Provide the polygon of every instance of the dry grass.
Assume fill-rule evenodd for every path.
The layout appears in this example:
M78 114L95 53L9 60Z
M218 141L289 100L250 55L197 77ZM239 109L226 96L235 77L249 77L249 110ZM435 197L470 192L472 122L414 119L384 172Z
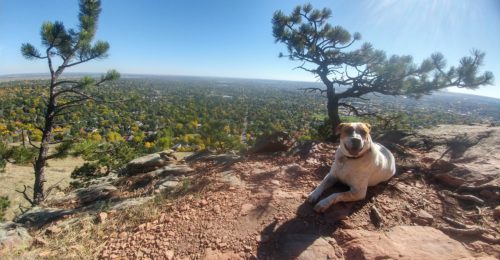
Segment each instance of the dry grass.
M96 216L87 214L74 218L77 222L67 226L60 232L52 236L45 234L44 230L35 231L32 235L37 238L41 238L47 242L45 246L36 245L13 252L9 255L1 256L0 254L0 259L95 259L109 237L117 236L121 232L126 231L130 231L140 224L152 221L159 218L160 214L168 210L168 205L172 205L174 202L159 195L158 197L142 205L129 208L130 209L119 211L107 211L108 215L108 219L103 223L98 222Z
M7 209L5 219L9 220L13 218L15 215L20 213L19 205L28 206L27 202L17 190L23 191L24 185L32 187L34 180L34 171L31 165L24 166L7 163L4 173L0 173L0 196L7 196L11 202L11 206ZM47 188L57 183L57 185L60 189L64 189L68 187L71 180L70 176L75 167L81 166L84 162L83 158L75 157L70 157L63 159L51 160L46 170L46 176L47 182L44 187ZM52 192L51 196L54 196L58 194L57 188ZM33 190L28 188L27 193L31 195Z
M46 228L39 230L31 230L30 233L34 238L39 238L45 241L45 245L34 244L28 247L20 249L7 255L0 255L0 259L96 259L99 252L104 248L105 244L111 237L115 237L122 232L132 232L141 224L151 222L157 220L161 214L171 211L180 202L179 198L188 195L195 195L204 188L206 188L205 179L192 181L189 179L180 184L171 194L162 194L157 196L153 199L139 206L134 206L124 210L108 210L105 205L102 211L108 214L107 220L103 223L98 222L96 215L85 213L78 216L74 215L50 225L61 227L62 230L56 234L50 235L45 232ZM66 186L69 182L69 175L73 167L83 163L83 160L79 160L78 164L70 164L76 160L66 159L58 162L52 162L52 172L59 173L59 177L65 176L62 169L64 163L69 168L64 170L68 177L68 181L60 184ZM25 177L32 175L32 171L30 167L24 167L9 165L10 169L15 169L19 172L19 168L24 170ZM29 183L21 177L16 180L9 180L11 185L14 183L19 186L18 182ZM63 224L64 221L73 221L77 221L70 224ZM51 181L57 180L53 173Z
M157 220L164 213L169 212L183 202L182 197L189 195L196 197L202 192L210 187L204 177L196 180L190 180L182 183L171 193L162 194L147 202L142 205L131 207L125 210L116 211L103 209L108 215L107 220L103 223L99 223L96 216L87 214L77 217L74 216L70 219L78 219L77 223L68 226L59 233L53 236L46 235L44 230L34 231L33 236L43 238L48 244L44 246L33 246L16 252L9 256L15 259L40 259L42 255L44 259L93 259L97 258L97 254L104 248L106 242L111 237L115 237L122 232L131 232L136 229L139 225Z

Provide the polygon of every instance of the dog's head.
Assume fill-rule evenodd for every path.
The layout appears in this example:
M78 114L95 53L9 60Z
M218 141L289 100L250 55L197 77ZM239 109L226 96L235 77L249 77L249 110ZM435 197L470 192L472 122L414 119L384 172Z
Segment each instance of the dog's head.
M362 154L369 149L371 145L371 141L370 132L371 128L370 124L366 123L342 123L337 127L336 133L340 135L340 148L345 155L355 157Z

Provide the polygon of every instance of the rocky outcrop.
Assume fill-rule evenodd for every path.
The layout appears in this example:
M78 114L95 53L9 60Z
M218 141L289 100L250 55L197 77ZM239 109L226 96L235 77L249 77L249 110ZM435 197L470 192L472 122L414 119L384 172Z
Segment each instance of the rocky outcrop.
M110 204L110 209L115 210L122 210L135 206L139 206L144 204L153 199L154 199L154 196L149 196L145 197L142 197L132 198L121 201L116 202L111 205Z
M98 201L106 200L112 198L118 194L118 189L114 185L107 183L102 183L100 184L92 185L88 187L84 188L77 189L73 191L57 202L57 204L75 204L79 206L83 206L91 204Z
M22 247L29 246L33 239L24 227L17 223L11 222L7 222L5 223L0 223L0 255L5 252L12 251Z
M109 229L111 233L95 238L98 242L106 241L105 246L93 255L98 258L142 258L181 259L186 258L209 259L457 259L492 256L498 258L498 233L494 226L500 218L499 200L492 199L498 191L498 174L494 172L483 173L468 166L466 162L485 160L487 168L497 157L496 153L483 157L468 157L471 147L459 153L447 151L447 139L430 137L431 133L422 140L422 135L402 135L392 145L401 172L388 182L369 188L366 200L337 204L324 214L314 213L312 205L304 202L309 192L316 187L331 166L336 145L323 143L306 142L296 145L283 156L272 154L247 155L242 158L233 154L214 155L207 151L195 154L179 162L166 153L151 154L132 161L125 167L129 172L115 180L75 191L67 197L80 202L80 198L90 205L76 209L81 213L70 217L79 221L87 215L92 221ZM124 209L138 206L142 213L148 214L146 220L126 224L124 229L120 221L127 220L119 215L136 211ZM59 237L55 235L64 227L76 224L71 220L62 220L44 232L47 239ZM484 135L478 143L488 139L487 144L495 146L489 135ZM339 185L332 187L333 192L345 191L346 187ZM166 200L157 200L157 194L165 195ZM404 143L414 137L412 146ZM398 153L398 145L406 155ZM276 150L264 148L268 152ZM146 203L147 207L139 207Z
M195 171L190 167L184 164L178 164L176 165L172 165L164 166L148 173L150 175L154 177L158 176L171 175L176 175L188 173Z
M289 234L282 240L287 241L282 244L277 257L279 259L296 259L300 260L317 259L343 259L343 255L341 250L337 245L334 239L327 237L319 237L315 235L305 234Z
M25 225L31 227L39 228L51 222L62 218L67 215L73 214L76 211L72 210L69 210L57 208L51 208L33 207L26 212L16 218L15 221L16 223L20 223Z
M472 258L471 254L457 241L452 239L440 231L431 227L417 226L396 226L385 232L379 232L363 230L356 230L350 229L340 231L335 237L337 241L342 248L346 259L459 259Z
M207 150L199 152L198 152L185 158L185 161L189 163L201 162L210 161L208 162L213 162L217 164L225 164L232 163L238 161L241 157L238 155L230 153L220 154L214 154Z
M128 176L137 174L150 172L162 167L169 165L176 161L176 157L173 154L173 150L167 150L162 152L151 154L141 157L135 159L129 162L126 166L122 173L123 174Z
M500 201L500 152L500 127L481 125L440 125L436 127L418 130L413 133L398 131L387 132L373 138L385 145L394 152L404 158L410 149L414 149L420 153L419 163L428 167L429 177L447 188L457 189L460 193L473 193L491 201Z

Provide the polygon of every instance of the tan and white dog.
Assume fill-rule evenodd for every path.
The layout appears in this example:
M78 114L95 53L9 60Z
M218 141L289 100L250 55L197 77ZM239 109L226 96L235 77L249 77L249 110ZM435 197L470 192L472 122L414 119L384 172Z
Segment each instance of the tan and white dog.
M366 123L342 123L337 129L337 134L340 134L340 143L336 153L334 162L329 172L315 190L309 194L308 201L312 203L316 202L324 191L339 181L349 186L350 190L346 192L335 193L327 197L320 201L315 205L314 210L318 212L325 212L332 205L339 202L357 201L365 198L368 186L373 186L390 179L395 173L395 159L391 152L386 148L380 144L373 142L370 135L371 126Z

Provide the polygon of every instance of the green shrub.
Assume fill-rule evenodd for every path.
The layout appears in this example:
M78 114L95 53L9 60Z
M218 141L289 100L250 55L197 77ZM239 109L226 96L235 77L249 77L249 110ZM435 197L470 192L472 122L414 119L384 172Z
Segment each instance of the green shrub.
M17 164L26 165L33 161L38 151L34 148L21 146L15 146L17 147L12 147L8 153L9 154L9 158L13 160Z
M9 150L6 144L5 143L0 141L0 172L3 172L5 168L8 156Z
M77 156L82 156L87 161L91 161L99 167L105 167L108 172L118 169L128 162L148 152L141 144L135 145L124 142L106 143L98 143L90 141L84 141L74 145L72 148L73 152L70 155Z
M332 129L331 125L331 121L327 118L323 118L323 122L315 122L315 125L313 125L311 131L311 135L312 139L319 141L327 141L332 140L335 138L335 134Z
M6 209L10 206L10 202L7 196L0 196L0 221L4 221L5 220L4 218Z
M73 172L71 173L71 177L77 179L81 179L92 178L101 174L98 173L100 173L98 165L94 163L90 163L86 162L82 166L75 168Z
M79 188L83 187L88 186L89 182L94 179L106 175L106 173L103 174L100 170L99 164L95 163L91 163L85 162L82 166L75 168L71 174L71 177L76 180L71 182L70 185L73 188Z

